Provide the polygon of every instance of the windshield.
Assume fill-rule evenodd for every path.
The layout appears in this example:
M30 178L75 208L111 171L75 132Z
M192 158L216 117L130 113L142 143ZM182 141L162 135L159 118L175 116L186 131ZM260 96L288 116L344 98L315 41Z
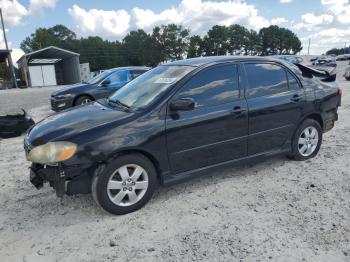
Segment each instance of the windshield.
M195 68L190 66L159 66L143 74L120 89L113 94L109 99L109 100L120 103L130 108L143 108L149 105L161 96L171 85L179 80Z
M109 71L105 71L103 72L89 80L87 83L90 84L96 84L100 82L107 76L112 72Z

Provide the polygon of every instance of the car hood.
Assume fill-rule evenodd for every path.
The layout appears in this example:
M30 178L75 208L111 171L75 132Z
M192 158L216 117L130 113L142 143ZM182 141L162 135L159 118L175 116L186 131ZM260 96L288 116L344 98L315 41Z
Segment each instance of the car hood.
M77 107L54 114L37 123L34 127L30 129L25 138L26 144L32 147L44 144L50 141L60 141L71 138L81 133L113 122L117 122L132 116L133 113L121 111L108 107L98 102L94 102L87 105Z
M86 89L92 86L93 85L80 83L79 84L71 85L58 90L53 92L51 95L52 96L62 95L72 93L80 92L85 89Z

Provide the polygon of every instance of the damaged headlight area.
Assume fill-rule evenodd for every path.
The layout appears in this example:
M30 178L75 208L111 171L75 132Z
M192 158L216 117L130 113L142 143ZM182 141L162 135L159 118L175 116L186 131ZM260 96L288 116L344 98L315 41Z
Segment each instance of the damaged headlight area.
M27 160L36 163L47 165L54 165L58 163L66 160L72 157L75 153L77 149L77 145L71 142L61 141L56 142L49 142L43 145L35 147L31 150L27 156Z

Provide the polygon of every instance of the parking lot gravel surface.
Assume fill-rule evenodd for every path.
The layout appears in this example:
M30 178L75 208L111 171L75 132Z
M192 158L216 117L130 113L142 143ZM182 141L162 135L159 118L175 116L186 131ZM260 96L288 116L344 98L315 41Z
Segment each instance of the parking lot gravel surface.
M16 89L0 90L0 115L9 114L7 113L17 112L21 110L21 108L28 110L44 105L48 105L50 98L50 94L55 91L63 87L64 86L52 86L50 87L36 88Z
M150 202L139 211L123 216L114 216L106 213L97 206L90 195L66 196L59 200L47 185L39 191L30 184L28 167L23 150L23 137L0 140L0 261L187 261L350 261L350 82L341 81L340 85L344 91L342 106L339 110L339 119L334 129L324 135L324 140L320 152L314 159L303 162L291 161L284 157L278 157L259 163L217 171L201 178L170 187L159 188ZM5 98L7 104L23 102L35 119L39 120L50 113L46 93L26 89L23 94L15 90L6 99L1 92L1 109ZM37 98L36 102L27 102L26 97Z

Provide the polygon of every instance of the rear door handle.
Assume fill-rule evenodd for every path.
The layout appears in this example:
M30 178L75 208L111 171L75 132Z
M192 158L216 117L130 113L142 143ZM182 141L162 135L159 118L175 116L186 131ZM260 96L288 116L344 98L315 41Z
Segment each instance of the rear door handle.
M302 96L301 96L297 94L293 95L293 96L290 100L294 102L300 102L298 101L302 100Z
M232 113L237 114L239 114L244 112L247 110L244 108L239 107L241 106L236 106L232 111Z

